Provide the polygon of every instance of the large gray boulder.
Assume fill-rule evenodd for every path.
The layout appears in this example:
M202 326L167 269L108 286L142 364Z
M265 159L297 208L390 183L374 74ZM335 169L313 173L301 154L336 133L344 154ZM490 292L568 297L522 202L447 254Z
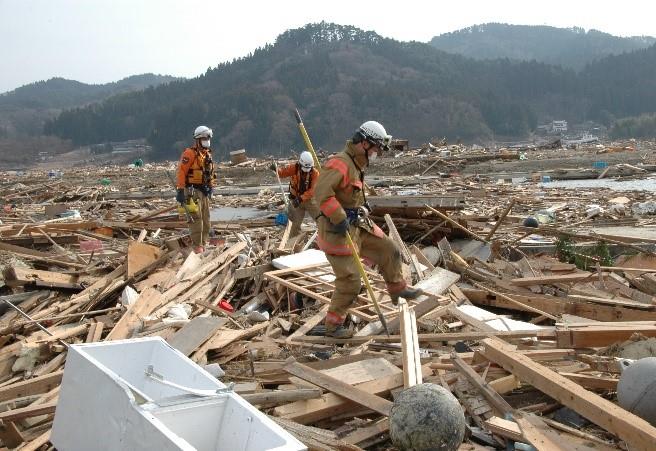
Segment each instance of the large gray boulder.
M390 436L395 446L402 450L413 451L456 451L463 440L465 433L465 418L460 404L452 394L441 386L429 383L425 383L404 390L397 397L391 410L390 419Z

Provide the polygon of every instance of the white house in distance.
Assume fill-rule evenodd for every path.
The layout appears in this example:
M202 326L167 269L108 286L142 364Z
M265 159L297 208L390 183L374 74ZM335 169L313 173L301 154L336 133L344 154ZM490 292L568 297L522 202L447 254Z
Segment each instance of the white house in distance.
M551 128L552 132L559 132L557 133L567 132L568 128L568 126L567 121L563 120L555 121L556 120L552 121Z

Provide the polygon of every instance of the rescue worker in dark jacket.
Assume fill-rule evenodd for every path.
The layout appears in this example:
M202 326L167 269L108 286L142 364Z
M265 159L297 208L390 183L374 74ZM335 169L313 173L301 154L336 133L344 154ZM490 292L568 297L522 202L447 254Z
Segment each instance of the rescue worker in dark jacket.
M400 251L396 245L368 216L370 211L367 205L364 188L364 171L380 152L388 149L391 138L380 123L371 120L361 125L351 140L347 141L345 149L330 159L322 169L315 191L315 200L319 206L322 215L317 219L318 229L317 243L327 256L336 277L335 288L325 320L325 335L339 338L349 338L352 334L350 330L344 327L347 311L354 303L361 289L361 278L346 239L346 231L350 232L354 244L358 247L359 255L377 265L387 285L388 292L394 304L398 303L398 298L415 299L421 291L406 285L402 275L402 263Z
M197 211L191 213L193 221L189 226L195 253L200 253L204 251L204 246L209 242L210 224L210 201L216 181L216 175L210 146L213 133L208 126L198 126L194 132L194 146L187 148L182 153L178 168L176 186L177 190L176 199L179 203L184 204L193 199L197 206Z
M314 168L314 160L309 151L303 151L300 156L298 162L279 168L273 163L269 169L276 170L279 178L290 178L289 189L289 199L291 204L288 210L288 217L292 224L289 237L295 237L300 231L301 225L307 211L313 219L316 219L320 212L314 200L314 189L319 176L319 171Z

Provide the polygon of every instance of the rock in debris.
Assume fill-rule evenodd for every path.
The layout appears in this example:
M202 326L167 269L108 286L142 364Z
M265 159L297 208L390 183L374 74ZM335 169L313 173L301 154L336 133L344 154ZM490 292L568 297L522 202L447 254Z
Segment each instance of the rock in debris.
M423 451L456 451L464 439L465 431L465 418L461 407L457 399L448 391L441 386L429 383L424 383L404 390L397 397L391 410L390 419L390 436L395 446L402 450Z

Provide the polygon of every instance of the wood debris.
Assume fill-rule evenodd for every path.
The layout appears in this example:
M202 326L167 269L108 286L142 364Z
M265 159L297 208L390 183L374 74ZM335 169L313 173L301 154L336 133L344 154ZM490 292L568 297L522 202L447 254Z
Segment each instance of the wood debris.
M311 448L324 450L391 449L388 418L396 392L419 383L441 384L455 395L466 413L469 433L461 449L502 449L512 442L524 442L538 449L651 449L656 441L656 428L616 404L623 358L637 358L626 350L642 346L640 356L654 355L649 344L656 336L656 238L649 215L630 212L647 210L651 195L641 190L627 193L624 201L607 188L570 191L538 184L497 182L491 175L441 177L437 168L474 164L476 157L452 148L452 156L428 158L416 169L417 150L407 150L407 159L381 159L380 175L371 182L378 195L369 197L375 221L395 240L402 254L408 282L424 289L425 296L393 306L380 276L374 269L369 274L391 334L387 336L365 291L348 313L356 336L342 340L313 335L313 328L322 323L334 287L332 270L310 238L315 226L309 219L299 237L291 237L274 221L284 203L277 186L258 184L271 181L266 161L251 158L225 169L226 179L213 200L217 208L211 245L203 255L191 254L186 224L177 212L164 173L173 164L149 165L142 171L74 169L66 178L51 180L35 173L30 181L5 175L0 229L0 300L0 340L0 445L8 449L46 449L69 344L158 336L202 366L223 368L222 382L235 382L234 390ZM631 165L606 170L603 177L653 170ZM396 168L426 173L423 178L384 176ZM527 215L539 220L537 229L523 225ZM300 254L304 264L278 264ZM111 179L110 185L97 183L99 178Z

